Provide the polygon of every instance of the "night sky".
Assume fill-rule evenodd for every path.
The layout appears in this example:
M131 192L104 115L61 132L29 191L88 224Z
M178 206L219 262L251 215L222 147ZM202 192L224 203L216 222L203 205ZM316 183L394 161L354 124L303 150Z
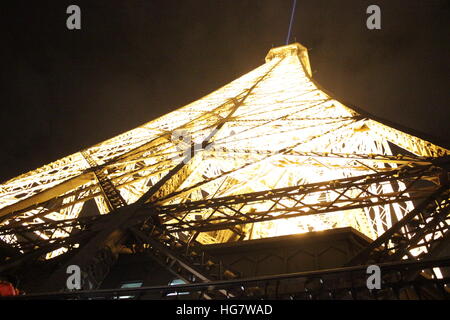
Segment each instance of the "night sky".
M283 45L286 39L292 0L119 0L23 1L15 0L1 3L0 139L1 149L0 182L122 133L201 97L261 65L268 50L273 46ZM310 57L315 80L345 102L355 105L374 115L422 132L423 136L449 146L450 100L449 80L450 70L450 1L446 0L352 0L298 0L292 37L310 49ZM82 14L82 30L72 32L66 28L66 9L71 3L80 6ZM366 29L366 7L371 4L380 5L382 13L382 30Z

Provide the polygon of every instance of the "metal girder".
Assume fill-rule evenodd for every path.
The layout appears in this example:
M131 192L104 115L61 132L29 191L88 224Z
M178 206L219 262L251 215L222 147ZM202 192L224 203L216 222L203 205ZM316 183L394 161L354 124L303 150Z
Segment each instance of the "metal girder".
M349 161L357 161L364 162L362 168L366 170L370 163L376 162L391 163L402 165L418 164L421 165L428 164L430 160L427 159L401 155L393 156L380 155L376 154L368 155L343 154L331 153L308 152L294 152L292 151L287 154L298 157L322 159L326 158L331 160L336 159L345 159ZM51 206L47 205L48 209L43 210L37 214L26 218L18 219L17 215L21 213L18 211L15 212L16 217L14 222L8 225L10 227L20 225L25 222L32 222L31 220L47 215L51 212L55 212L86 201L99 195L101 193L88 193L82 197L77 197L72 201ZM222 149L220 150L226 154L230 152L249 154L258 154L256 155L270 154L270 151L252 150L234 150ZM26 211L43 204L38 203L21 211ZM375 172L378 170L385 171L390 170L378 168L374 170L372 165L370 168ZM95 188L95 184L84 189L84 190ZM65 195L65 197L77 194L74 192ZM221 155L217 151L216 156ZM119 187L123 187L123 185L119 185Z
M238 225L295 217L349 210L357 208L368 208L376 206L409 201L420 201L437 189L440 185L419 186L422 181L437 180L442 170L436 167L430 165L405 168L375 174L323 182L286 188L282 188L199 201L189 202L181 204L160 206L148 205L146 210L142 210L135 216L145 220L152 214L158 213L168 232L197 231L201 232L225 229ZM73 228L77 230L85 226L108 219L117 219L114 217L101 216L42 223L10 228L8 226L0 228L0 235L15 233L29 234L37 231ZM373 194L371 186L393 181L405 181L405 188L390 192ZM304 203L304 197L324 193L332 194L331 201L324 201L316 203ZM252 210L254 203L267 203L267 209L262 211ZM207 216L203 214L209 210L211 214ZM202 219L197 217L203 212Z
M157 210L164 221L168 231L175 232L195 230L200 231L218 230L236 225L294 217L348 210L358 208L364 208L388 204L422 199L439 187L435 185L425 188L419 185L419 181L436 178L441 174L442 170L432 166L424 166L367 175L292 187L276 189L233 196L155 207L151 208ZM393 181L410 181L405 188L384 194L382 193L374 194L370 186ZM332 201L324 201L316 203L303 203L305 197L326 192L333 194ZM251 210L254 203L268 203L266 210L261 211ZM203 214L208 210L213 211L212 215L198 219L198 214ZM289 205L283 204L283 200L290 200Z
M75 264L88 272L88 280L84 283L91 288L97 287L106 275L106 272L94 272L99 263L97 256L103 256L102 252L109 252L108 259L100 259L100 263L104 266L103 270L108 270L110 266L114 263L116 255L114 251L121 245L126 237L126 229L123 229L124 225L131 226L137 223L135 215L146 201L151 201L176 190L189 174L189 163L192 163L192 159L195 155L209 144L211 140L242 103L250 94L255 87L274 69L276 64L254 83L251 88L244 90L243 96L239 99L231 99L233 106L224 118L219 118L215 127L210 132L199 147L193 143L191 147L191 153L184 158L135 202L131 205L125 206L118 206L115 211L121 212L121 215L107 221L99 232L91 239L89 243L79 250L72 259L61 268L54 273L50 282L50 286L59 285L63 287L64 282L62 280L65 276L65 269L66 265ZM97 166L95 162L85 154L83 155L91 166Z
M450 155L450 151L446 149L419 138L413 136L400 131L373 120L368 120L368 126L373 129L375 134L379 135L385 138L399 146L417 155L427 157L442 157Z
M134 288L94 290L62 293L49 292L19 297L15 299L90 299L116 299L126 297L133 299L145 299L149 295L163 299L173 299L169 294L176 292L184 292L191 299L200 299L212 296L223 300L229 297L220 294L221 291L233 291L235 295L233 299L252 299L325 300L421 300L450 299L450 295L446 284L450 281L450 277L446 276L440 279L436 278L420 278L409 281L406 277L411 272L419 272L423 270L431 272L436 268L450 268L450 259L446 259L417 261L400 261L385 263L379 265L382 277L382 288L378 290L371 290L367 288L367 265L347 267L333 269L293 273L254 277L245 279L222 280L205 283L193 283L171 286L158 286Z
M28 210L34 206L38 203L44 203L48 201L53 199L58 196L76 188L92 180L93 172L87 172L80 175L67 180L49 189L36 194L32 195L25 199L21 201L0 209L0 222L13 217L22 211Z
M335 160L345 159L351 161L364 161L364 163L380 162L383 163L393 163L401 165L413 164L422 165L431 164L434 159L424 157L405 155L394 155L372 154L352 154L332 152L310 152L290 150L284 155L294 157L326 159ZM242 156L261 155L268 155L273 154L273 150L247 149L231 149L224 146L214 147L214 146L206 151L217 157L223 156L224 157L230 156L230 154L238 154Z
M435 247L439 245L442 241L448 241L448 234L450 219L450 185L447 184L441 187L430 196L425 199L409 213L382 235L349 261L348 265L361 264L371 262L375 263L398 260L402 259L406 257L410 259L422 259L432 252Z
M20 266L29 264L31 260L38 260L43 258L41 257L48 253L48 252L59 249L62 247L67 248L67 250L70 250L76 246L78 246L83 243L93 235L89 232L82 232L69 237L63 238L58 239L50 242L46 242L36 243L34 245L28 252L22 253L21 252L15 255L9 256L8 260L2 262L0 266L0 272L10 271L10 270Z
M132 228L130 229L138 239L138 245L143 251L148 253L156 262L180 279L187 283L210 282L215 280L230 279L239 277L239 273L232 271L221 262L208 255L197 246L194 240L187 243L178 238L155 227L148 226L140 229ZM205 295L206 299L229 297L233 297L233 293L225 290L220 290L213 296L209 295Z
M338 102L325 92L311 79L307 51L298 44L272 49L266 64L203 98L158 119L0 185L0 242L12 248L7 252L9 261L2 268L13 268L18 264L39 259L52 259L63 252L68 258L47 283L60 287L64 285L66 264L79 264L86 272L86 282L90 288L97 287L113 263L125 240L135 237L152 252L155 259L185 278L212 281L211 274L186 254L197 241L225 242L232 238L223 235L230 230L239 236L239 240L304 232L351 226L374 240L387 230L397 230L407 240L402 246L388 247L397 237L396 233L378 238L389 252L386 256L399 259L419 250L435 253L447 237L446 203L443 199L432 211L417 207L419 203L448 182L448 160L441 156L450 154L449 150L376 122ZM141 230L146 223L162 229L159 237ZM187 146L172 136L181 130L190 137ZM411 214L419 215L398 230L398 224ZM420 228L410 227L418 219L425 219ZM399 148L415 154L393 155ZM172 248L163 235L184 250ZM96 201L92 217L88 217L91 204ZM201 246L194 245L194 250L201 257Z
M126 201L123 198L112 182L104 172L102 167L99 167L97 163L93 160L87 151L82 151L81 153L88 163L93 170L97 180L101 188L103 195L107 202L110 211L116 210L119 208L127 205Z

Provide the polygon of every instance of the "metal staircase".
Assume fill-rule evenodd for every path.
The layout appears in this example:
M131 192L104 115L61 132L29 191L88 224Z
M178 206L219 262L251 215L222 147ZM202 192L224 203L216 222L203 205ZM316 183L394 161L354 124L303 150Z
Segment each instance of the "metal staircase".
M110 211L116 210L121 207L123 207L127 205L126 201L123 198L112 182L104 172L105 169L97 164L91 157L87 151L82 151L81 153L88 163L93 170L99 184L109 207Z

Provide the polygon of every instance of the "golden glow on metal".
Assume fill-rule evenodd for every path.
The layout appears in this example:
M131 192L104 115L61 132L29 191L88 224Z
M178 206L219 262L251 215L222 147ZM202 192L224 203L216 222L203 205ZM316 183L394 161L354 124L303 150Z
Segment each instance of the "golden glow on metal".
M181 174L167 183L153 200L161 205L214 198L364 175L403 166L401 158L390 161L377 159L372 155L392 155L391 145L396 145L417 156L417 160L449 154L448 150L375 121L361 116L318 89L310 79L311 70L306 49L297 43L288 46L272 49L267 56L265 64L214 92L188 105L130 131L85 150L98 165L103 165L104 172L128 204L133 203L183 159L181 149L186 148L181 141L173 138L174 133L181 132L194 142L201 143L222 119L226 118L234 107L239 106L213 137L211 146L195 155L186 165ZM92 200L100 214L107 214L109 210L101 189L89 165L80 152L10 180L0 186L0 217L2 226L17 223L23 225L77 218L88 200ZM374 240L392 225L393 217L399 219L414 207L411 201L376 206L371 209L364 208L244 225L243 230L249 239L316 231L350 226ZM214 232L201 233L197 240L204 243L229 241L228 230ZM331 191L310 194L302 201L306 204L331 202L338 196ZM42 239L57 239L68 235L71 229L62 227L57 230L35 233ZM391 183L383 183L373 187L373 194L392 192L394 187ZM215 215L214 210L207 209L187 216L186 220ZM253 205L254 212L268 212L272 204L264 201ZM1 238L8 243L17 243L17 236L9 235ZM279 202L288 208L295 205L294 200L285 199ZM48 254L48 258L64 252L63 248ZM400 183L395 188L406 188Z

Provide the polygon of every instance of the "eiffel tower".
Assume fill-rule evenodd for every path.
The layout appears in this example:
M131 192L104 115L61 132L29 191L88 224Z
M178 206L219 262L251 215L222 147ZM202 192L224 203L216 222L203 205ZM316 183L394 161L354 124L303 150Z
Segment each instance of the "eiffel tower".
M313 79L307 49L298 43L270 49L263 65L205 97L130 131L5 182L0 187L0 274L11 274L20 278L30 298L37 293L51 294L55 297L108 298L117 297L118 292L133 292L134 297L169 298L171 286L97 291L123 255L145 255L183 283L178 286L187 296L202 299L253 298L306 299L448 298L450 254L448 237L450 200L449 175L449 150L386 124L360 110L337 101ZM281 271L250 277L236 265L231 266L216 257L209 248L226 245L228 249L288 239L311 239L331 234L340 230L348 231L359 245L345 262L326 270L318 268L287 273ZM375 264L381 268L383 289L370 291L366 286L366 265ZM66 288L67 268L71 265L79 266L82 272L81 291L71 291Z

